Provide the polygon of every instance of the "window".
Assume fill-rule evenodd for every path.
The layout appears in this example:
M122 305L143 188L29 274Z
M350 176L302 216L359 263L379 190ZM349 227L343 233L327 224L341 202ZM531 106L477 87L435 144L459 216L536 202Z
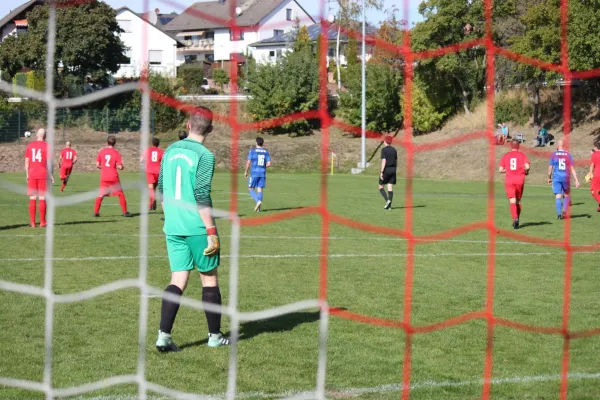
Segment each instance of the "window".
M293 17L292 9L288 8L287 10L286 8L286 20L288 21L292 21Z
M282 56L282 50L280 49L278 50L276 50L276 58L281 58Z
M161 65L162 63L162 50L149 50L149 55L148 60L150 65Z
M24 34L28 32L27 27L17 27L16 30L17 35L22 34Z
M230 30L230 40L233 41L239 41L244 40L244 33L243 29L237 29L236 31Z
M271 58L275 57L275 53L276 54L274 50L270 50L272 51L269 51L269 57Z
M205 34L205 38L208 40L214 40L215 34L214 32L208 32Z
M335 58L336 52L334 48L333 48L329 48L328 51L328 56L333 58L334 56Z
M192 35L192 45L194 46L198 46L200 42L200 36L198 35Z
M185 60L186 65L187 64L196 63L197 61L197 55L186 55L184 56Z
M130 65L132 64L131 60L132 56L132 50L128 49L130 50L126 50L124 55L126 59L126 61L122 64L125 65Z
M273 36L276 37L281 36L285 33L284 32L283 30L282 30L277 29L273 30Z
M126 33L131 33L131 21L129 20L119 20L117 21L120 28Z

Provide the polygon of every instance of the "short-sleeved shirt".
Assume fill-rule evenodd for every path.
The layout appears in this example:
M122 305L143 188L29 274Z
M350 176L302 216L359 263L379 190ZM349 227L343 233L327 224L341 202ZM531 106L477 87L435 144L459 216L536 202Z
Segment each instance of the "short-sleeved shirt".
M529 164L530 162L527 156L523 153L519 151L511 151L503 156L500 162L500 166L505 169L506 175L505 182L508 184L524 184L526 175L525 170L525 164Z
M176 236L189 236L206 235L206 228L198 212L199 208L212 207L211 188L215 165L215 157L203 144L190 139L184 139L171 145L164 154L161 165L158 186L159 192L163 194L164 202L165 223L163 228L164 234Z
M70 148L66 148L61 151L60 155L62 159L61 167L66 168L72 167L73 165L73 160L77 157L77 153L74 149Z
M101 169L101 181L110 182L119 181L119 176L117 166L122 165L122 161L121 154L115 149L111 147L107 147L100 150L97 157L97 162L100 163Z
M564 150L558 150L552 154L550 159L549 164L553 169L552 177L555 182L568 182L570 175L569 173L574 163L573 158L570 153Z
M509 132L509 130L508 126L502 126L501 129L501 131L504 136L508 136Z
M381 154L381 160L385 159L386 163L385 168L392 168L396 169L397 167L397 152L395 148L391 146L386 146L382 149Z
M151 147L147 149L145 156L146 166L146 173L155 174L159 174L161 162L164 154L164 150L160 148L156 147Z
M27 147L25 153L25 158L29 158L28 173L29 178L36 179L45 179L48 175L48 168L47 164L48 160L48 143L44 141L33 141Z
M592 154L591 159L591 161L594 165L593 175L596 179L600 178L600 151L596 151Z
M251 163L251 171L250 175L254 178L262 178L266 177L267 163L271 161L269 152L266 149L257 147L250 150L248 155L248 159Z

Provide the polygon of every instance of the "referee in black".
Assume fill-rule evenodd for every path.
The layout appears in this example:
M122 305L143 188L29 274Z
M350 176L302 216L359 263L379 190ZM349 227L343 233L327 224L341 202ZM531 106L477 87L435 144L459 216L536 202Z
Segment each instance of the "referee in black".
M392 206L393 196L393 187L396 183L397 160L398 160L396 149L391 145L393 140L392 136L388 135L384 138L385 145L381 152L381 160L382 158L379 180L379 190L386 203L384 209L390 210ZM384 188L384 185L387 185L387 194Z

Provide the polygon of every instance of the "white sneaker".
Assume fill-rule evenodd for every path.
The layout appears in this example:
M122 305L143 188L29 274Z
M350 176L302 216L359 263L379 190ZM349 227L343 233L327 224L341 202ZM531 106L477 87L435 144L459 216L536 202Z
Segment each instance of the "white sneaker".
M262 203L260 200L256 205L254 209L254 212L259 212L261 211L261 207Z
M387 210L391 209L392 202L389 200L388 200L385 205L384 208L385 209Z

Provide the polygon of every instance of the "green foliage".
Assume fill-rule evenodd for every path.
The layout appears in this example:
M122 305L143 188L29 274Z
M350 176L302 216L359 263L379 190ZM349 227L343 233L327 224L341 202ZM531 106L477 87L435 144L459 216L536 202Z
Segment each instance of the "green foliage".
M115 10L105 3L93 1L66 7L56 7L57 27L55 65L57 91L62 97L69 94L70 85L74 84L82 86L85 80L90 78L99 82L106 83L110 74L118 70L121 63L125 62L125 48L118 35L122 32L117 23ZM23 67L43 72L46 67L46 54L49 7L44 5L34 7L27 15L28 23L28 32L12 37L0 44L0 68L14 75Z
M274 64L250 65L249 88L252 94L248 104L248 109L254 120L259 121L282 117L293 114L317 109L319 102L319 77L316 59L310 47L303 47L300 51L288 53ZM269 131L273 133L284 133L302 135L310 133L312 125L305 119L285 124Z
M367 78L366 99L367 129L382 132L389 132L399 128L402 122L402 110L399 92L401 81L399 73L387 65L367 63ZM360 65L355 66L347 69L345 84L348 90L340 94L340 107L339 112L346 122L356 126L361 126L361 96L362 90Z
M223 90L224 85L226 85L230 82L230 78L228 73L223 69L217 69L213 70L213 79L216 84L218 84Z
M428 97L426 93L422 88L422 84L415 80L413 87L412 96L412 115L413 133L415 134L431 132L440 128L451 112L450 108L443 109L434 105ZM404 104L404 95L402 95L402 104Z
M308 28L305 26L301 26L298 30L293 47L293 49L295 52L304 50L311 47L312 45L308 31Z
M27 85L27 74L25 73L17 73L13 78L13 85L24 87L28 86Z
M187 93L200 93L204 77L204 71L202 67L185 65L178 68L178 73L181 83L182 89Z
M184 118L183 113L176 109L166 104L164 104L155 100L151 100L151 107L154 113L155 123L155 127L158 132L162 132L174 129L180 125ZM156 73L149 73L149 84L152 90L163 95L173 98L177 95L178 86L175 80ZM136 106L141 108L141 97L138 92L135 93L139 96L139 100L135 99L133 104L129 107L134 110Z
M509 93L497 97L495 101L495 113L496 123L509 122L516 125L524 125L529 119L531 115L531 107L527 102L527 97L520 93Z
M353 37L350 37L348 41L346 54L347 64L347 68L351 68L359 64L358 55L358 44L357 40Z

